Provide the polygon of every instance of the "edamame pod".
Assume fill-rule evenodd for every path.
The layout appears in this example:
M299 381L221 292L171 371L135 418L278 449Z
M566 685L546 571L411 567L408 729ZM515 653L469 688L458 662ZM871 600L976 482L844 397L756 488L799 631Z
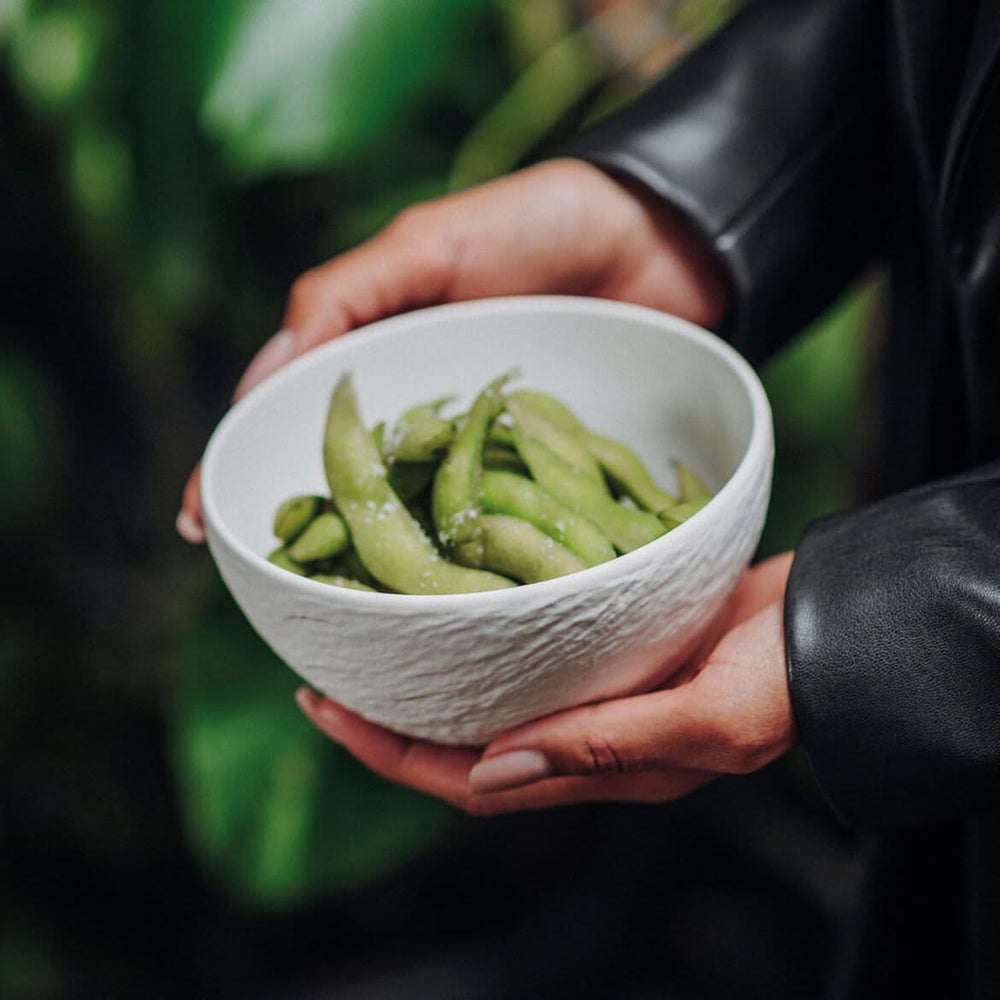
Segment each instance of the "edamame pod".
M480 591L515 586L513 581L500 575L447 563L388 484L386 471L371 436L362 423L351 377L344 374L334 390L329 408L323 446L324 467L335 504L347 523L356 552L371 575L390 590L410 594L441 594Z
M483 550L483 566L525 583L533 583L566 575L587 568L583 560L530 523L517 517L500 514L483 514L480 527Z
M336 512L327 511L314 518L305 530L287 549L291 558L300 564L333 557L344 551L351 542L345 522Z
M660 512L658 516L661 521L669 530L684 522L704 507L707 502L707 498L699 500L679 503Z
M393 430L387 452L389 461L426 462L438 459L447 451L455 436L456 424L454 420L441 417L438 412L452 397L447 397L411 408L400 417Z
M378 453L382 461L386 461L386 425L385 421L381 421L372 428L372 438Z
M490 426L487 437L487 442L491 445L509 448L514 448L514 422L510 414L502 411Z
M662 535L666 529L656 516L643 511L630 510L616 502L605 489L555 453L543 443L519 433L516 437L519 453L529 467L533 477L543 489L562 503L593 521L611 540L618 551L623 553L631 551Z
M313 495L300 495L288 499L279 505L275 513L273 521L273 529L274 535L286 544L291 542L303 532L316 515L320 512L323 502L323 498Z
M350 546L337 557L330 569L330 573L356 580L373 589L378 589L378 583L365 567L354 548Z
M533 390L517 390L507 394L507 401L519 401L530 407L543 416L551 423L569 432L574 433L583 429L583 425L574 412L564 403L548 394Z
M489 427L503 407L502 386L511 377L508 373L493 381L480 392L474 401L463 424L457 432L449 450L435 474L432 487L431 510L436 531L441 544L467 565L477 565L481 554L478 543L479 497L479 482L482 469L482 454Z
M305 575L305 570L297 563L293 560L284 546L281 546L272 551L267 558L269 562L278 567L299 575Z
M698 476L687 466L679 461L672 461L677 476L680 501L684 503L699 503L703 506L711 497L711 492Z
M481 502L484 513L512 515L527 521L581 558L588 567L613 559L617 553L608 536L590 520L556 500L536 483L524 476L502 471L483 470L480 491Z
M609 478L628 496L645 509L655 513L677 504L678 498L661 488L653 479L639 456L630 448L613 438L597 434L588 430L580 430L579 439L599 464Z
M566 430L551 421L542 413L533 407L529 401L522 396L511 395L505 402L505 409L514 419L518 430L525 435L541 442L557 455L600 485L605 486L604 476L598 463L578 438L576 432Z

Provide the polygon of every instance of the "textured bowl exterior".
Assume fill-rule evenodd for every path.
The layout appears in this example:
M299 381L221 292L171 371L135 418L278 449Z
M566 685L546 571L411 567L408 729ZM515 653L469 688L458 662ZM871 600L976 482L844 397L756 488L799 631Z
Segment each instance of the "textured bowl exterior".
M769 499L773 441L767 397L749 366L717 338L677 319L649 310L591 299L539 296L442 306L385 321L312 352L254 390L226 416L209 445L203 467L202 488L209 547L227 586L259 634L309 684L364 716L399 732L441 743L479 745L512 727L562 708L654 687L689 657L722 607L757 546ZM384 392L385 417L439 393L437 384L418 385L436 336L452 346L441 382L474 391L512 362L526 369L523 383L564 396L590 424L589 408L603 419L594 426L632 443L631 423L655 472L662 453L690 461L718 492L692 519L643 548L592 569L544 583L481 594L417 597L342 590L297 577L267 563L269 517L277 498L322 487L317 433L274 432L275 423L310 429L340 371L354 370L365 407L365 359L380 343L386 350L368 379L374 397ZM668 383L689 405L665 409L658 386ZM621 371L609 354L609 335L621 351ZM573 344L574 363L563 360L568 341ZM496 345L504 330L513 330L508 345ZM699 419L690 419L687 408L705 407ZM591 394L607 403L587 407Z

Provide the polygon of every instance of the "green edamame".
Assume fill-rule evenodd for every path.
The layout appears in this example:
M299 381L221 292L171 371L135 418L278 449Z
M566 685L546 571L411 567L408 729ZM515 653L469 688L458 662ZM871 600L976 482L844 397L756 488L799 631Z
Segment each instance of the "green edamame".
M487 441L489 445L512 449L514 448L514 420L508 413L501 412L491 425L488 432Z
M293 560L284 546L280 546L271 552L267 558L269 562L278 567L284 569L297 575L305 575L305 571L298 563Z
M446 550L453 552L462 564L478 566L482 553L478 542L479 500L479 482L482 470L482 455L489 427L503 408L501 388L512 377L508 374L495 379L478 394L435 475L432 486L431 511L438 538Z
M679 498L682 503L699 503L703 505L710 499L712 494L700 478L684 463L676 460L672 462L678 481Z
M336 556L345 550L351 542L345 522L338 514L332 511L327 511L316 516L301 534L288 547L289 556L298 563L307 563Z
M371 436L362 423L351 378L346 374L338 383L331 398L323 446L324 467L336 507L347 523L356 552L369 572L384 586L401 594L440 594L479 591L514 586L514 582L500 575L447 563L388 484L386 471Z
M337 557L329 568L329 572L334 575L344 576L362 583L373 589L378 589L378 583L364 565L353 546L349 547Z
M523 403L545 418L552 424L568 432L575 433L584 429L583 425L571 408L561 401L547 394L534 390L522 389L511 392L507 395L508 402L512 401Z
M668 530L672 529L687 520L705 506L705 500L698 500L679 503L660 512L658 517Z
M620 441L591 431L561 400L533 390L503 391L510 374L491 381L476 397L467 414L450 419L440 416L445 398L407 409L388 435L384 423L365 429L349 374L340 379L331 396L323 442L323 461L332 496L301 495L287 499L274 514L273 529L282 544L267 556L274 565L330 585L349 589L417 594L445 594L497 589L554 578L600 564L648 543L692 516L711 498L707 488L688 467L676 462L679 498L659 486L636 453Z
M278 507L273 519L273 532L276 537L286 544L295 540L305 529L322 508L323 501L321 497L313 495L299 495L287 499Z
M527 521L505 514L485 514L481 516L480 529L483 552L483 566L525 583L531 583L563 576L586 568L586 562Z
M605 480L599 464L578 438L577 432L567 430L550 420L532 405L531 400L511 394L506 400L505 409L514 419L517 430L523 434L544 444L554 453L603 487Z
M605 533L590 520L556 500L535 482L527 477L509 472L484 470L480 490L482 508L486 513L511 515L527 521L582 559L588 567L612 560L616 556L615 548Z
M657 513L676 504L679 500L657 484L638 455L627 446L615 439L582 429L579 433L579 439L596 460L610 480L641 507L653 513Z
M543 443L522 434L517 434L517 445L519 453L529 467L533 477L543 489L559 501L594 522L611 540L617 550L623 553L634 550L665 533L666 528L655 516L643 511L631 510L617 503L605 489L555 453Z
M440 411L452 398L445 397L429 403L410 408L399 419L393 429L387 451L387 457L390 463L399 461L410 462L429 462L440 458L452 444L456 430L456 420L440 417Z

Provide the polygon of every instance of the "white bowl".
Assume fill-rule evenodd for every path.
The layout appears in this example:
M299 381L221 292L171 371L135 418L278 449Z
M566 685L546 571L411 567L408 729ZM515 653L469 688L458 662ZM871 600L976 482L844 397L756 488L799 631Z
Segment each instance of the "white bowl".
M766 394L751 367L721 339L682 320L645 308L589 298L533 296L493 299L431 308L384 320L317 348L269 378L233 407L215 430L203 460L201 487L209 547L223 578L248 619L273 650L313 687L370 719L405 734L447 744L480 744L521 723L566 707L650 688L661 683L691 655L754 554L769 498L774 443ZM513 367L523 374L515 386L542 389L566 401L590 427L631 444L667 489L674 485L671 458L689 464L717 493L694 517L652 543L610 562L562 578L511 589L464 595L411 596L350 591L298 577L268 563L273 510L289 494L326 491L320 446L330 394L339 374L351 370L366 424L395 419L409 405L456 393L464 405L493 377Z

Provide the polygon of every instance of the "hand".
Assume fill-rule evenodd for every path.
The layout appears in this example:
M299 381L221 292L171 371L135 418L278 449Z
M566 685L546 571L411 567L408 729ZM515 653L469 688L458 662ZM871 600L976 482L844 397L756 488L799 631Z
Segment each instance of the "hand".
M552 160L486 184L409 208L373 239L298 278L292 290L282 328L259 352L236 387L236 399L288 361L314 347L356 327L413 308L454 301L513 294L552 293L591 295L648 305L711 328L721 320L726 306L726 286L711 249L678 212L639 185L614 179L583 160ZM177 526L183 537L195 543L204 539L197 468L185 488Z
M786 675L782 620L783 596L793 554L785 553L746 572L731 601L718 640L707 654L662 690L564 711L528 724L493 741L484 751L439 746L398 736L303 687L296 696L302 710L317 727L384 778L441 798L474 815L487 815L596 800L656 802L677 798L721 775L752 772L778 758L798 741Z

